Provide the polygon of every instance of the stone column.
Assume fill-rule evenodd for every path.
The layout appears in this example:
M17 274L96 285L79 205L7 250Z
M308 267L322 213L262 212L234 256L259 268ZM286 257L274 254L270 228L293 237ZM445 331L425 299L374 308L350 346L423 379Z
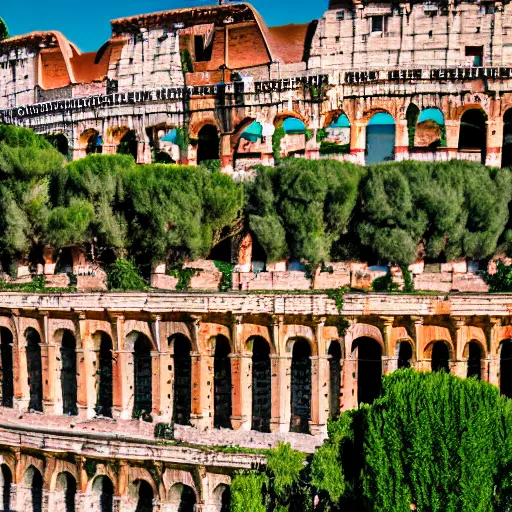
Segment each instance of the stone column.
M156 415L161 415L161 401L160 378L160 353L157 351L150 351L151 358L152 378L152 413Z
M447 159L452 159L456 158L458 151L459 138L460 128L460 120L445 120L446 138L446 145Z
M93 349L76 349L77 367L77 396L78 414L80 419L89 419L94 417L96 413L95 410L97 398L97 394L98 378L97 374L98 368L98 352ZM82 337L82 344L85 341Z
M133 410L134 400L134 391L133 352L128 350L118 350L113 353L112 375L113 379L113 417L117 419L131 419Z
M398 368L398 354L396 348L393 344L394 342L392 333L394 317L381 317L383 321L383 327L382 329L384 345L384 351L382 355L382 374L385 375L394 371Z
M262 165L267 166L274 166L274 157L272 145L272 136L265 136L261 147L262 149L261 155Z
M213 356L193 352L190 354L192 369L191 373L192 381L192 399L191 422L193 426L202 429L213 429L214 397L214 379Z
M159 355L158 367L159 366L158 378L159 384L159 414L167 421L171 421L173 416L173 402L174 392L173 388L174 376L174 365L173 354L169 352L161 352Z
M392 355L394 356L382 356L382 374L385 375L393 372L397 370L398 368L398 356Z
M326 436L327 432L327 423L329 416L329 356L324 355L320 356L311 356L312 386L311 415L311 420L309 424L311 434L318 436Z
M467 340L466 331L466 327L464 319L460 318L455 318L456 337L455 344L455 354L453 354L454 360L450 362L450 373L462 378L467 378L468 362L464 355L464 351Z
M502 159L503 131L504 127L503 118L499 117L492 120L488 120L486 123L487 132L486 133L486 156L485 165L493 167L501 167Z
M320 145L316 139L316 135L317 129L312 130L313 134L310 140L306 140L305 155L306 159L316 160L320 160Z
M366 125L363 121L357 120L352 123L350 130L350 153L352 162L361 165L365 165L366 137Z
M42 492L42 509L41 507L42 512L49 512L51 499L53 493L48 489L44 488Z
M227 174L232 175L234 171L234 158L233 151L231 147L231 135L230 134L226 135L221 135L220 146L220 154L221 172Z
M395 130L395 144L394 153L396 161L400 161L407 160L409 156L408 137L408 128L406 119L401 119L396 121Z
M190 144L188 145L187 154L187 165L196 166L197 166L197 146L194 146Z
M45 414L62 414L62 399L58 400L58 395L62 395L61 390L59 387L60 380L57 375L56 345L40 344L41 349L41 353L43 389L43 409Z
M500 387L500 362L499 345L500 341L501 319L497 318L490 318L490 322L489 335L490 341L488 349L488 354L485 363L488 369L487 378L490 383Z
M340 412L357 408L358 404L357 387L357 349L343 361L342 387Z
M252 402L252 396L251 392L252 382L252 360L250 354L230 354L232 379L232 410L231 423L233 430L251 430Z
M286 355L282 356L270 354L271 366L271 409L270 432L289 432L291 417L291 371L292 355Z
M28 372L26 352L26 344L25 340L18 339L18 344L13 344L13 361L14 383L14 399L17 409L23 411L27 411L30 398L30 391L28 381ZM18 345L23 342L23 347Z
M144 141L140 142L140 140L137 145L137 164L152 164L152 158L151 147L149 143Z

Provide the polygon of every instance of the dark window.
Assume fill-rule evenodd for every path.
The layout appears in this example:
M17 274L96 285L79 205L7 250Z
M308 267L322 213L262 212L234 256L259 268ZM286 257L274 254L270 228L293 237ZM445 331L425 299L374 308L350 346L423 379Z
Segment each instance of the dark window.
M63 414L75 415L78 413L77 408L77 392L76 369L76 346L75 339L69 331L64 331L61 347L61 362L62 366L61 377L63 408Z
M152 366L149 341L144 336L140 336L136 341L134 345L134 412L136 415L140 413L150 414L152 410Z
M383 32L384 30L384 17L382 16L372 16L371 19L371 32L375 33L376 32Z
M473 66L482 66L483 64L483 57L484 47L482 46L466 46L465 49L465 54L466 56L473 57Z
M252 429L264 432L269 432L271 411L271 382L270 349L267 341L261 338L256 338L253 343L252 370Z
M190 341L184 336L179 335L174 338L174 405L173 410L174 420L175 424L190 425L191 403L191 355L190 357L191 348Z
M311 404L311 362L310 358L311 354L309 343L305 340L298 340L294 343L291 370L291 432L309 433L310 408Z
M195 60L197 62L205 62L211 60L212 50L213 44L211 43L205 46L205 37L197 34L194 38L194 42Z
M112 415L112 403L113 399L112 380L112 344L109 336L104 334L103 333L101 341L99 354L98 383L98 399L96 409L96 414L111 417Z
M226 428L231 428L230 416L232 407L231 404L231 365L229 356L230 352L230 348L228 340L222 336L218 336L215 343L214 368L214 426L217 428L221 427Z
M345 12L343 11L338 11L336 14L336 20L341 21L343 21L345 18Z

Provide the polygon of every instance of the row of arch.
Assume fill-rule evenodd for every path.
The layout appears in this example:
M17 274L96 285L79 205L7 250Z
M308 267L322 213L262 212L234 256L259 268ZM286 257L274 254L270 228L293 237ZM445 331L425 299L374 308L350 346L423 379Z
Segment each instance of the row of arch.
M23 504L23 512L42 512L45 491L48 495L48 509L57 512L77 512L81 510L89 510L93 512L114 512L117 494L112 477L107 474L98 474L89 483L85 494L80 493L76 477L70 471L61 471L56 476L55 483L51 491L46 489L41 471L34 465L29 465L24 472L20 483L14 484L12 471L8 464L2 463L0 467L0 498L3 512L21 510L17 504ZM159 492L154 483L143 478L135 478L128 487L127 494L124 498L125 506L135 512L150 512L157 510L156 505L165 502L176 512L195 512L199 499L194 487L183 482L177 482L172 484L163 499L159 496ZM230 505L230 489L228 484L219 483L213 491L210 506L217 512L228 512Z
M329 415L338 416L343 402L340 398L343 387L347 385L344 365L347 360L356 362L357 403L370 403L380 394L380 381L383 371L383 346L373 337L359 336L352 343L349 356L345 359L343 355L344 349L338 340L332 339L328 349L329 383ZM312 401L312 360L314 356L310 341L299 336L287 341L291 348L290 379L290 431L305 433L309 431ZM263 432L271 431L272 409L272 379L271 346L263 336L252 336L246 343L251 355L250 370L252 400L251 429ZM173 421L180 425L191 425L193 379L192 366L193 349L190 340L184 334L173 334L167 341L173 352ZM233 383L232 378L232 350L228 338L218 334L213 340L213 426L217 428L231 428ZM133 406L132 417L147 419L153 410L153 345L145 334L133 332ZM111 336L101 331L93 335L97 340L97 379L95 411L97 415L112 417L113 403L113 346ZM71 331L63 329L59 357L61 361L60 379L63 414L76 415L78 411L77 400L77 364L76 341ZM41 345L40 333L29 327L25 332L30 411L43 411L43 387ZM2 406L13 407L14 389L13 337L8 328L0 327ZM430 361L430 367L422 369L451 371L451 365L455 358L453 351L445 340L431 341L424 350L425 361ZM464 377L487 378L484 373L486 353L478 340L466 343L463 356L468 365ZM506 340L500 344L500 388L505 395L512 397L512 341ZM413 347L409 341L398 341L395 357L397 367L416 366Z

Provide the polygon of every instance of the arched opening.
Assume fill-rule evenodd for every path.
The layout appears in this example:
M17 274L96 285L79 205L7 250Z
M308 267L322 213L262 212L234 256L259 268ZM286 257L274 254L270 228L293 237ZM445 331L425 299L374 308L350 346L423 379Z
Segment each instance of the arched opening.
M366 129L366 163L369 165L394 160L395 138L395 122L392 116L387 113L381 112L373 115L368 122Z
M415 133L415 146L433 149L446 146L446 131L443 112L436 108L428 108L421 111L419 115Z
M358 404L364 403L371 404L380 395L381 389L382 365L382 349L380 344L372 338L363 337L355 340L352 345L352 351L355 355L357 359L357 376Z
M471 341L467 344L466 348L467 352L465 355L467 358L468 365L467 370L467 377L474 377L480 380L482 372L482 351L479 343Z
M65 512L75 512L75 499L76 495L77 485L75 478L68 472L63 472L58 475L56 489L60 494L59 499L60 501L61 496L64 503L65 508Z
M320 143L320 147L319 151L321 155L346 154L350 153L350 142L351 126L348 117L343 113L339 113L333 117L330 124L317 132L317 139Z
M235 163L236 170L247 170L255 159L260 159L263 148L263 128L262 124L254 120L251 124L249 124L241 134L236 144L234 157Z
M152 412L152 371L151 348L151 344L149 340L145 335L139 334L134 344L134 351L133 355L134 365L134 406L133 415L138 418L142 415L144 417Z
M53 134L45 135L45 137L60 153L66 157L68 157L69 149L69 143L67 138L64 134L60 133L58 134Z
M309 433L309 422L311 414L311 349L307 340L299 339L294 342L293 347L291 369L291 419L290 432Z
M289 117L283 116L277 118L275 122L275 130L272 139L272 146L275 154L278 154L279 157L285 157L293 155L304 155L306 146L306 127L303 121L294 117Z
M220 512L229 512L230 508L230 487L224 484L219 484L215 489L213 493L213 505L215 506L215 510L217 510Z
M154 495L153 490L150 484L144 480L140 480L138 487L138 498L136 510L135 512L153 512L153 503Z
M512 109L508 109L505 113L504 118L503 136L502 159L502 167L508 167L512 166Z
M330 381L329 379L330 387L329 391L330 405L330 418L337 419L340 413L341 374L341 360L342 356L340 343L337 341L332 341L330 345L328 353L329 359L329 373Z
M29 512L42 512L43 483L43 479L41 473L34 466L30 466L26 471L23 478L23 485L26 491L28 491L21 501L24 503L24 511Z
M97 154L102 153L103 145L103 139L96 130L91 129L83 133L80 138L82 142L85 146L85 151L86 155L93 154Z
M230 419L232 407L232 399L231 395L232 391L231 380L231 367L229 355L231 351L228 340L224 336L220 335L215 338L214 367L214 428L231 428L231 424Z
M406 341L403 341L398 344L398 369L409 368L411 367L411 362L413 355L412 348L410 343Z
M196 496L194 490L190 486L178 483L173 485L169 491L170 500L171 504L177 505L178 512L195 512L196 506Z
M96 409L96 414L107 417L112 417L113 392L112 385L112 350L113 348L110 336L105 333L101 333L98 358L98 389Z
M437 341L433 343L431 357L431 371L435 372L438 371L450 372L449 363L449 351L448 347L445 342L441 341Z
M137 162L138 144L136 134L134 130L129 130L123 135L119 141L117 148L117 153L122 154L131 155Z
M501 342L500 357L500 370L499 374L500 380L500 392L508 398L512 398L512 340L508 339Z
M487 116L481 109L469 109L462 115L460 123L459 142L459 151L479 151L481 155L481 162L485 164L486 150L487 129L486 126Z
M406 116L408 132L408 145L410 149L414 149L415 143L416 127L420 113L419 108L412 102L408 107L406 112Z
M75 338L70 331L65 330L63 334L61 345L61 362L62 366L61 375L61 383L63 407L63 413L70 415L78 415L77 402L76 354L76 343Z
M12 349L13 351L13 335L9 329L2 327L0 331L1 354L0 361L1 366L0 373L2 385L2 406L13 408L14 388L13 359Z
M55 269L55 274L68 273L72 273L74 265L72 247L65 247L59 250L59 254L57 258Z
M102 475L95 478L92 486L92 490L95 497L94 501L96 506L100 505L99 506L99 512L113 512L114 496L114 490L112 482L107 476Z
M201 128L198 134L197 164L200 164L206 161L219 160L219 153L220 149L219 142L219 137L217 129L215 126L208 124Z
M270 432L271 405L271 377L270 354L270 348L268 342L263 338L259 337L255 337L252 343L252 429L262 432Z
M178 334L173 337L174 359L174 382L173 411L174 423L182 425L190 425L191 405L192 367L191 362L191 344L186 336Z
M6 464L2 464L0 474L0 484L2 504L2 512L11 512L11 496L12 474L10 468Z
M27 345L26 350L28 376L28 380L30 393L29 406L29 410L43 412L42 375L41 346L40 348L41 340L39 334L35 329L29 328L26 332Z

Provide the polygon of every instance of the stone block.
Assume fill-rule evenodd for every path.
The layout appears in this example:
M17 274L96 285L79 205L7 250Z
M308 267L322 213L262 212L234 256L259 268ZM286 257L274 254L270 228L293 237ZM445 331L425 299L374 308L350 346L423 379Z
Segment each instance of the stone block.
M164 274L157 273L153 273L151 276L150 284L152 288L160 289L165 290L176 290L176 286L178 282L178 278L174 277Z
M66 274L55 274L51 275L45 275L45 286L55 288L65 288L69 287L70 283L70 277Z
M448 272L434 273L425 272L427 273L420 274L414 277L414 286L416 291L436 291L449 293L452 288L452 274Z
M489 287L481 275L472 273L467 273L465 274L454 274L453 276L452 291L467 292L481 293L485 293L489 291Z
M107 291L106 280L101 276L84 275L82 276L78 275L77 278L77 291Z

